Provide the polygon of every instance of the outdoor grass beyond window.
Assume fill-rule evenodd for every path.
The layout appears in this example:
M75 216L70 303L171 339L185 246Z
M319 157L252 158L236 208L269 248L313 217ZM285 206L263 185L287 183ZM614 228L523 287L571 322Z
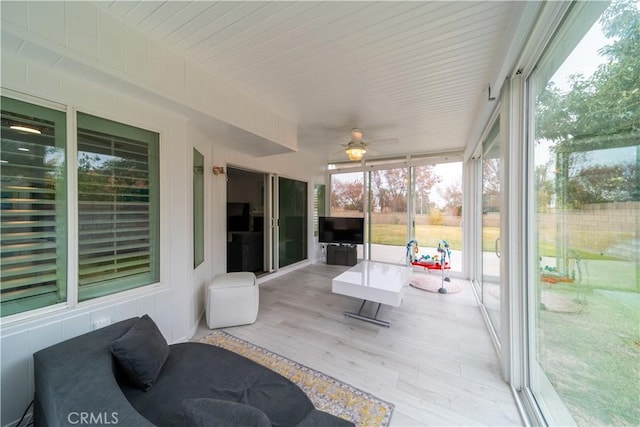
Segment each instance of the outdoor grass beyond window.
M82 301L153 283L159 280L159 185L158 134L145 130L84 114L78 113L78 219L79 261L78 298Z

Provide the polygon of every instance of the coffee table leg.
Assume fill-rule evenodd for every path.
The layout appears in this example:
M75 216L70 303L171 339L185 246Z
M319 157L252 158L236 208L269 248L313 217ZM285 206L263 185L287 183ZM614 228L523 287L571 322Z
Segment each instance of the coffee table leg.
M378 302L378 306L374 317L365 316L361 314L365 304L368 300L363 300L363 301L358 312L359 313L345 312L344 311L344 315L348 317L353 318L375 324L381 326L386 327L390 327L390 323L382 320L376 319L382 304Z

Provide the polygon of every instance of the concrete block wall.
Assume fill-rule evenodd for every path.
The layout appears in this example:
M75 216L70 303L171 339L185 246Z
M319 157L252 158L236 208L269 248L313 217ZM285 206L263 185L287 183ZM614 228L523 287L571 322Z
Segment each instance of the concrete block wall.
M560 225L558 221L562 221L569 238L569 246L591 252L606 254L609 248L622 241L628 241L640 238L640 202L627 202L605 203L585 205L580 209L570 209L562 211L553 211L537 214L538 228L545 231L543 236L548 235L555 236Z

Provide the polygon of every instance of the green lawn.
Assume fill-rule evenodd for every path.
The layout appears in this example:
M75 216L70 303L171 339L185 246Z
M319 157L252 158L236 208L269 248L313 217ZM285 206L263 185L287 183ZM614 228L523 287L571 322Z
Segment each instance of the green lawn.
M462 250L462 228L449 226L437 225L416 225L416 240L418 240L420 246L431 247L435 247L440 240L446 240L449 244L451 249ZM406 235L406 225L402 224L372 224L372 243L399 246L403 246L407 244ZM499 227L485 227L483 231L483 251L493 251L495 248L495 241L499 236Z
M617 292L587 289L581 298L580 311L576 313L561 313L544 310L538 310L538 361L579 425L638 425L640 418L640 314L638 293L628 292ZM558 284L549 289L546 284L542 286L547 291L573 300L577 296L576 286L567 284Z
M455 227L436 225L416 225L416 238L421 246L426 246L435 247L440 240L445 240L449 243L451 248L459 250L462 248L462 229L459 227ZM372 224L372 243L399 246L404 246L407 244L406 233L406 225L402 224Z
M583 259L590 259L613 260L618 258L603 254L604 249L615 242L630 238L627 236L605 230L596 230L589 235L580 235L575 238L573 251ZM446 240L450 245L451 249L462 250L462 228L458 227L439 225L416 225L416 238L421 246L435 247L440 240ZM372 224L372 243L397 246L403 246L407 245L406 230L406 224ZM554 257L556 253L555 233L541 233L539 246L540 256ZM483 227L483 251L495 251L495 241L500 235L499 227ZM583 243L590 239L592 244Z

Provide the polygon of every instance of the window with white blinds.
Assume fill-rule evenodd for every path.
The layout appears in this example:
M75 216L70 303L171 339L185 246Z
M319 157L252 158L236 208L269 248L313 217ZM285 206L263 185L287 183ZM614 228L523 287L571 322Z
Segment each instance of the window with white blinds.
M1 180L1 209L0 298L1 315L5 316L47 306L66 301L67 250L66 141L66 121L64 112L2 97L0 162Z
M1 97L1 122L0 169L1 174L0 315L7 316L67 301L68 288L77 289L78 302L157 282L159 277L159 135L153 132L81 113L77 115L77 134L77 171L67 171L67 133L65 112L13 99ZM68 216L78 217L78 248L68 248L69 233ZM77 206L69 205L67 194L67 181L73 173L77 174ZM78 258L78 278L68 278L67 269L69 257Z
M159 137L156 133L78 112L78 258L78 300L82 301L153 283L159 281Z

